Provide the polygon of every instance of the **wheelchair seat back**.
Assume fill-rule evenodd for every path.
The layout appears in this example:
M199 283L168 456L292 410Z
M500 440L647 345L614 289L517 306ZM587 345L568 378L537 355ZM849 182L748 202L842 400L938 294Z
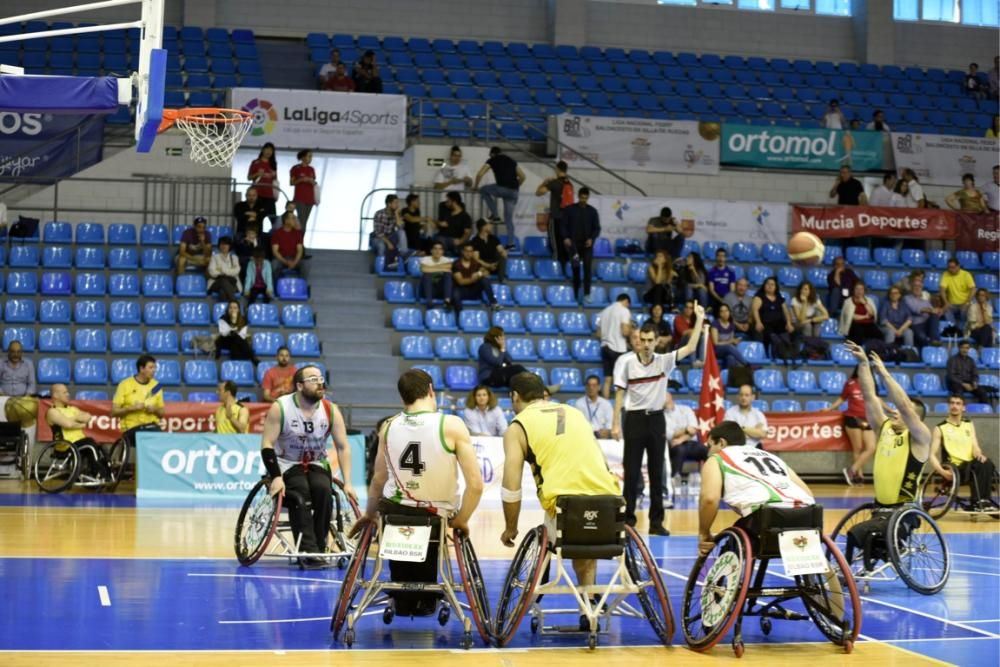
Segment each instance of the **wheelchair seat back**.
M556 549L561 551L561 556L572 559L606 559L615 558L623 553L625 542L625 516L624 512L625 500L620 496L595 496L575 495L558 497L556 501L557 515L556 519L557 535L553 541Z
M779 536L782 532L793 530L815 529L823 533L823 507L818 504L804 507L792 508L766 506L758 510L759 539L760 543L757 556L761 558L780 558Z
M422 562L410 562L389 560L390 580L396 583L437 584L439 576L438 562L439 550L447 538L442 533L443 518L421 509L395 505L384 500L380 502L379 509L384 524L394 526L431 527L430 538L426 559ZM395 612L401 616L418 617L433 614L437 608L437 604L443 597L443 592L436 590L418 590L416 591L387 591L387 596L394 600Z
M19 447L22 441L22 431L19 423L7 422L0 422L0 463L9 464L13 463L17 456Z

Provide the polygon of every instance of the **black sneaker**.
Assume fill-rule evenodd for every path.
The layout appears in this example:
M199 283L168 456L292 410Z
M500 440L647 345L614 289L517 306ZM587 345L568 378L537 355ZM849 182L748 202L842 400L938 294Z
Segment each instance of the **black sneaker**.
M659 524L651 525L649 531L649 536L670 536L670 531L664 527L662 523Z

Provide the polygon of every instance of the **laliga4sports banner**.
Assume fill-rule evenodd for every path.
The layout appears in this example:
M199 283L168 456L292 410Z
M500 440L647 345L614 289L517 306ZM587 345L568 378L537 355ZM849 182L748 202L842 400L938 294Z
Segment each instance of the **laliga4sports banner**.
M721 163L728 165L774 169L801 169L835 171L845 164L858 171L884 170L883 146L884 133L873 131L851 131L827 129L761 126L725 123L722 128Z
M806 231L811 232L822 238L845 238L859 236L886 236L904 238L939 239L950 239L956 236L956 217L953 212L935 209L884 207L822 206L792 206L792 232Z
M960 187L963 174L972 173L979 184L991 183L993 166L998 163L996 139L945 135L906 133L892 133L891 137L894 159L897 169L911 168L916 174L921 183Z
M271 141L277 148L383 152L401 152L405 149L406 111L406 96L395 95L299 90L235 88L230 91L231 107L249 112L253 115L253 124L244 141L245 146L260 146Z
M768 432L762 443L765 450L778 452L789 451L850 451L850 445L843 427L843 416L840 411L833 412L787 413L766 413Z

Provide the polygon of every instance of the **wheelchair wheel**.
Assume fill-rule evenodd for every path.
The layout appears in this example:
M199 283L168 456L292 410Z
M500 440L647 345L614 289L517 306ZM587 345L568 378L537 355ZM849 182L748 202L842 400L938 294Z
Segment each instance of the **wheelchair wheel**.
M48 493L58 493L70 487L75 481L79 473L80 465L79 454L70 442L60 440L51 443L42 449L35 461L33 467L33 476L40 489Z
M636 594L653 630L665 646L671 646L675 628L675 622L666 588L655 562L641 538L630 525L626 527L625 564L633 583L640 588Z
M535 598L534 591L539 582L548 548L547 532L544 526L539 526L526 534L516 552L506 576L493 625L498 647L503 647L512 639L522 620Z
M30 446L30 442L27 434L22 430L17 447L15 466L20 472L22 481L26 481L30 479L32 471L29 452Z
M795 581L800 590L803 603L809 615L823 634L834 643L845 648L849 653L852 649L861 628L861 603L854 578L846 561L830 537L822 536L829 568L827 573L795 576Z
M863 504L847 513L836 525L829 537L845 557L852 573L856 575L864 571L864 556L862 548L858 547L851 555L846 550L848 531L855 526L871 519L877 506L873 501Z
M105 486L105 490L109 492L114 492L121 481L123 477L128 460L128 442L123 438L119 438L112 446L108 458L108 468L112 479Z
M455 530L454 535L456 558L463 588L468 602L472 618L482 639L486 645L490 645L493 639L490 606L485 583L476 554L470 539L463 531Z
M938 526L927 513L915 506L908 506L894 513L890 518L887 536L889 557L898 574L910 588L924 595L930 595L939 592L948 579L950 571L950 561L947 546Z
M748 590L752 568L752 553L749 540L745 532L738 528L728 528L715 536L713 549L706 555L700 555L693 568L687 582L684 593L682 626L688 646L696 651L707 651L717 644L731 628L739 616Z
M333 478L333 510L330 528L330 534L327 542L329 551L337 553L353 554L356 540L349 539L347 535L351 528L361 516L360 510L355 500L346 492L343 482L337 478Z
M364 526L357 540L354 552L345 574L331 622L331 629L335 640L337 639L353 603L362 586L366 573L370 572L367 562L369 558L369 552L377 527L373 521ZM353 633L350 640L345 634L345 641L349 647L353 640Z
M269 479L260 479L253 488L241 508L235 532L235 552L240 565L249 566L255 563L265 552L274 534L280 514L282 500L280 496L271 496L269 488Z
M935 471L931 470L927 476L921 488L919 499L924 510L934 519L942 518L950 509L956 497L959 487L959 475L957 470L948 463L944 463L943 467L951 472L951 480L947 480Z

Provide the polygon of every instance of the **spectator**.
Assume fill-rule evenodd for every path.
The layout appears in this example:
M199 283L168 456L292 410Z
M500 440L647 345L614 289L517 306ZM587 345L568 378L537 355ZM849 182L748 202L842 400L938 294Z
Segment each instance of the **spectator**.
M664 250L674 260L680 257L683 249L684 237L680 230L677 219L672 216L672 210L668 207L662 207L659 217L649 218L646 229L647 234L646 251L649 256Z
M215 413L215 432L219 434L245 434L249 432L250 413L248 408L241 402L237 400L237 384L230 380L219 384L218 391L220 400L220 404Z
M713 308L717 310L724 301L725 296L729 293L733 285L736 281L736 275L734 270L727 266L727 251L723 248L717 248L715 255L715 265L708 272L708 289L712 302Z
M601 380L597 375L589 375L585 382L585 395L574 402L573 406L587 417L596 439L607 439L611 437L611 428L613 420L613 408L610 401L600 396Z
M240 279L240 262L238 257L231 252L232 240L230 236L222 236L218 242L218 251L212 255L207 270L209 281L207 288L208 293L217 291L221 300L226 302L233 301L242 290Z
M245 271L256 251L259 250L263 253L263 257L267 258L270 248L268 242L261 238L257 225L251 225L246 228L246 234L242 237L238 237L235 246L235 253L239 259L241 267L241 271Z
M738 348L739 339L729 306L723 302L718 308L718 314L711 327L711 334L716 356L723 368L731 368L735 365L748 366L749 364Z
M1000 211L1000 165L995 165L992 169L992 183L987 186L984 193L987 202L987 206L990 210L995 212Z
M272 226L277 216L276 205L277 193L276 189L277 183L277 165L275 147L271 142L267 142L261 148L257 157L250 165L247 178L255 185L259 202L266 214L272 221Z
M916 207L923 208L927 208L927 201L921 185L915 172L910 168L905 168L902 172L902 179L906 181L910 200L916 202Z
M674 349L681 348L687 343L693 333L694 317L694 301L685 301L680 313L675 316L673 322L674 329L672 342ZM695 352L695 357L699 356L700 350Z
M452 265L453 281L453 305L457 313L464 300L484 299L495 313L500 309L488 279L489 272L475 259L475 249L472 243L464 243L461 249L461 257Z
M429 256L425 256L420 259L421 281L421 292L428 308L432 308L436 292L440 293L446 309L451 309L453 301L453 286L452 271L453 261L445 256L443 244L439 241L435 241L431 247L431 252Z
M855 116L850 120L849 127L850 130L855 131L865 129L861 119Z
M648 321L652 323L656 330L657 338L654 352L664 354L670 351L673 346L673 331L672 324L664 318L664 306L655 302L650 308L650 316Z
M903 300L901 289L895 285L889 288L887 301L880 314L879 320L885 343L890 344L897 344L900 339L903 345L913 348L914 342L914 333L912 329L912 319L910 311Z
M428 233L428 229L437 230L431 217L423 216L421 212L419 195L411 193L406 198L405 202L406 206L402 209L401 216L403 223L403 229L407 244L407 248L410 252L421 256L425 254L429 248L428 243L433 234Z
M563 161L558 161L555 167L555 176L544 179L536 190L536 196L549 195L549 209L547 227L548 241L553 253L553 258L563 264L568 260L561 233L561 222L563 215L563 210L574 203L574 187L567 174L569 166Z
M330 56L330 61L326 63L320 68L318 73L319 83L319 88L321 89L325 88L325 85L328 78L336 72L337 66L343 64L339 49L331 49Z
M273 366L266 371L261 382L261 395L264 402L270 403L285 395L290 394L294 391L293 379L298 369L291 362L290 350L286 346L282 346L277 349L276 358L277 365Z
M836 256L833 262L833 269L828 273L827 280L828 285L827 306L828 314L835 317L840 314L843 302L852 292L854 284L860 280L853 270L846 265L846 260L841 256Z
M763 439L767 434L768 425L765 415L753 405L756 395L754 388L748 384L739 387L736 404L727 409L724 415L724 421L734 421L738 423L746 436L746 446L759 448Z
M346 72L346 65L343 63L338 63L335 69L326 79L323 86L325 90L337 92L355 92L357 88L355 82Z
M589 205L590 190L583 186L578 192L576 204L563 209L560 232L567 255L571 264L574 295L579 298L581 286L581 267L583 274L583 303L591 304L591 279L593 259L593 247L596 240L600 235L601 227L598 212L594 207Z
M394 194L390 194L385 197L385 207L374 214L373 225L370 241L371 248L375 251L377 256L385 256L385 269L392 270L397 269L399 257L399 230L401 223L399 209L399 198Z
M869 202L870 206L879 206L886 207L893 206L894 189L898 180L893 172L886 172L882 178L882 183L873 189Z
M319 186L316 180L315 170L311 165L313 154L311 150L302 150L297 153L298 164L290 169L290 183L294 188L293 200L296 212L302 231L304 232L312 210L319 202Z
M911 325L916 345L921 347L938 342L939 337L939 326L940 318L943 314L943 308L932 303L930 295L924 290L924 280L923 275L911 275L910 284L910 291L904 296L904 302L910 314Z
M829 412L837 410L842 403L847 402L847 408L843 415L845 432L851 446L853 459L852 465L842 471L849 486L864 482L864 465L874 455L876 442L875 433L868 421L864 398L858 378L858 367L856 366L852 374L845 384L839 397L821 412Z
M258 189L254 186L250 186L246 191L245 200L234 205L233 216L236 222L236 239L241 239L246 235L247 231L251 226L255 226L260 232L263 221L268 214L267 208L258 197Z
M918 203L910 194L909 184L906 180L899 179L896 183L892 196L891 195L889 206L894 207L899 207L916 208Z
M292 228L300 231L304 230L298 218L297 214L296 203L292 200L288 200L285 206L285 210L282 215L282 219L285 214L290 214L293 218L293 223ZM306 256L307 260L310 257Z
M508 425L502 409L498 405L497 398L490 388L482 383L467 395L462 417L472 436L492 436L499 437L504 435Z
M697 300L703 307L707 307L709 299L708 292L708 276L702 259L699 253L694 252L687 254L680 272L680 281L684 288L684 301Z
M751 312L757 337L761 340L769 356L774 358L777 352L776 344L780 342L790 342L790 336L794 331L791 315L788 307L778 288L777 281L773 275L764 280L762 287L758 290L752 301Z
M456 191L447 192L445 203L447 211L446 216L437 222L438 232L434 240L441 243L449 254L453 254L470 238L472 231L472 220L466 209L460 193Z
M493 229L491 221L481 219L476 222L477 235L472 238L471 243L474 250L474 258L490 272L497 276L498 281L503 284L506 278L506 266L508 255L507 250L498 238L492 234Z
M851 298L844 302L840 318L839 333L859 345L864 346L869 341L875 339L882 340L882 335L877 325L878 315L874 301L866 295L866 288L864 282L859 280L853 285Z
M177 270L179 275L183 275L188 266L196 267L200 271L205 271L211 261L212 251L211 235L207 230L207 220L200 216L195 218L192 226L182 233L177 260Z
M633 330L630 308L631 304L630 297L626 294L622 293L610 304L601 311L598 318L599 322L599 335L601 343L601 356L604 375L604 383L602 393L605 399L609 399L615 364L618 358L629 350L629 337Z
M159 423L165 412L162 385L155 380L157 365L156 359L149 354L139 356L136 362L136 375L125 378L118 384L112 401L111 416L119 419L119 427L129 446L135 446L135 434L139 431L160 431Z
M867 205L868 201L864 191L864 188L860 181L853 177L851 167L845 165L840 167L839 174L835 181L834 185L829 192L829 197L836 197L838 205L847 206L862 206Z
M988 79L989 95L991 99L996 99L1000 93L1000 56L995 56L993 62L993 67L988 74Z
M967 173L962 176L963 188L954 192L946 197L946 204L953 210L974 213L985 213L988 209L984 195L975 186L974 174Z
M993 324L993 308L989 301L989 292L984 288L978 288L975 293L974 302L970 305L966 326L965 336L972 339L978 348L993 346L995 335Z
M380 70L376 62L375 53L371 50L367 50L359 61L354 65L352 74L357 92L379 94L383 92L383 84L380 75Z
M692 409L688 406L676 403L669 392L667 392L664 407L664 416L666 423L665 431L668 447L667 455L669 460L673 479L673 487L674 493L678 492L682 484L682 472L684 464L688 461L703 462L707 460L708 448L698 441L698 421Z
M865 129L870 130L886 132L891 132L890 126L885 121L883 110L877 109L872 113L872 119L865 127Z
M252 260L248 263L243 281L244 291L248 304L254 303L259 298L263 298L264 303L269 303L274 297L274 291L271 264L266 260L265 251L261 246L253 251Z
M753 296L748 293L749 281L745 278L740 278L735 283L733 291L729 292L724 299L724 303L730 308L736 335L745 335L752 338L754 329L751 319Z
M971 343L965 339L959 342L958 352L949 358L946 367L946 385L949 393L965 397L967 393L972 395L977 403L990 403L990 392L978 383L979 376L975 360L969 354L971 347Z
M514 233L513 224L514 211L519 197L518 193L520 186L526 178L524 173L515 161L504 153L501 148L495 146L490 149L488 161L481 167L474 180L474 188L479 190L493 222L499 221L497 198L503 199L504 211L503 219L507 238L511 239ZM480 182L489 169L492 169L495 183L480 187Z
M1000 115L994 115L991 121L991 125L986 131L984 136L987 138L997 139L1000 138Z
M435 190L447 192L457 192L462 193L473 185L471 170L462 159L463 155L460 147L456 145L450 149L448 162L437 171L434 178L433 185ZM444 219L449 211L446 205L446 199L442 199L438 208L438 219Z
M976 287L972 275L961 267L957 258L951 257L947 263L947 269L940 279L940 295L943 300L945 309L944 314L946 319L953 325L961 329L974 294Z
M848 124L844 115L839 106L839 101L836 99L831 99L825 112L822 120L823 126L827 129L843 130L848 128Z
M963 89L964 93L977 99L984 99L986 92L982 82L979 78L977 63L970 63L968 71L963 80Z
M23 358L23 346L21 341L14 339L7 346L7 359L0 362L0 395L10 397L18 397L31 396L37 393L35 378L35 372L31 360Z
M664 250L658 250L647 269L647 288L644 294L643 301L648 304L661 306L663 310L673 312L681 298L679 283L679 275L674 269L674 262L670 255Z
M805 280L798 285L791 305L796 334L800 336L813 337L819 337L822 323L829 319L829 313L819 298L811 281Z
M282 227L272 233L272 253L274 257L273 266L273 274L279 277L284 273L298 273L301 277L306 278L306 265L304 261L303 232L294 228L295 216L291 213L285 213L282 217Z
M514 364L506 348L506 341L504 331L501 327L492 326L484 336L483 343L478 350L478 380L480 384L492 387L509 387L511 378L526 370L522 365Z
M253 351L251 346L247 320L242 312L238 301L233 300L228 303L226 310L218 322L218 336L215 342L215 358L219 359L224 350L229 350L231 360L251 360L255 365L259 363Z

